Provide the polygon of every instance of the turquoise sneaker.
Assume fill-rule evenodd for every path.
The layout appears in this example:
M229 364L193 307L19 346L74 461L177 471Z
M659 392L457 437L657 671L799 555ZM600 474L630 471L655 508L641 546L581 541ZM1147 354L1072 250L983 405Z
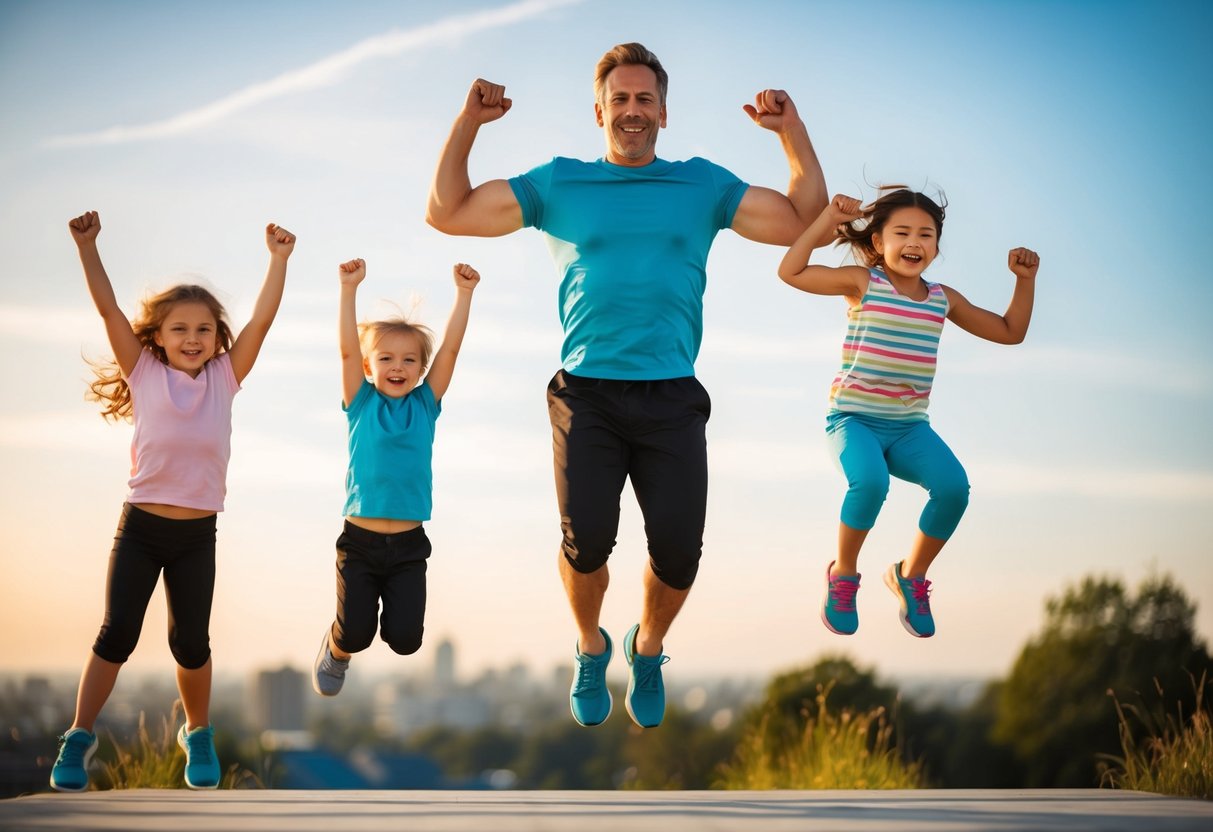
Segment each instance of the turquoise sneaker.
M901 608L900 619L903 626L911 635L922 638L932 637L935 632L935 626L931 612L929 598L931 582L924 578L901 578L901 561L891 566L884 574L884 582L899 599Z
M831 561L826 570L826 593L822 604L821 618L827 629L836 634L849 635L854 634L858 627L858 619L855 598L860 585L860 575L831 577L831 570L835 561Z
M188 731L186 725L182 725L177 737L178 744L186 752L186 762L184 775L185 783L190 789L217 789L221 776L220 769L213 741L213 728L209 726Z
M60 745L58 755L50 776L50 785L54 790L62 792L83 792L90 786L87 770L98 747L97 736L83 728L73 728L64 735L59 737Z
M575 656L577 664L570 692L570 706L573 717L582 726L589 727L598 725L605 721L609 715L612 707L612 698L605 680L605 672L613 653L612 641L606 631L600 627L599 630L605 639L606 647L603 653L595 655L588 655L581 652L578 643Z
M637 623L630 629L625 638L625 658L631 669L626 699L626 708L633 721L642 728L657 727L663 721L665 706L665 694L661 666L669 661L669 657L664 655L651 657L635 654L635 643L639 627Z

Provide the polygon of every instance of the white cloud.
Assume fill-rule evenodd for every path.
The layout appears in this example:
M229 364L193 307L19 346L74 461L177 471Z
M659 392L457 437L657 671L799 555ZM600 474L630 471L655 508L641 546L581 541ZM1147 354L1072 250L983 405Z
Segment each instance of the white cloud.
M158 139L186 134L221 121L233 114L269 100L304 91L330 86L345 78L353 68L370 60L402 54L442 41L455 40L477 32L511 25L562 6L578 3L583 0L526 0L503 7L469 14L451 16L426 25L371 37L309 65L286 72L270 80L252 84L216 101L163 120L142 125L118 126L95 132L51 137L45 143L53 148L111 144Z

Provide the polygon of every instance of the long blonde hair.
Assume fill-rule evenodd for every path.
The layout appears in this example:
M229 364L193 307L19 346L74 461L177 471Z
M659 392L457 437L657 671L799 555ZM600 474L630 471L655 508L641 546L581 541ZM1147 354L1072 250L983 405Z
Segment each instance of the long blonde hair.
M216 355L229 350L234 339L223 306L209 290L198 285L180 284L148 297L142 301L138 315L131 322L134 333L144 348L149 348L161 363L167 363L167 356L163 348L155 342L155 336L173 308L180 303L201 303L207 307L216 321ZM129 421L133 418L133 405L130 389L116 361L111 359L100 361L88 361L97 378L89 384L86 400L102 403L102 418Z

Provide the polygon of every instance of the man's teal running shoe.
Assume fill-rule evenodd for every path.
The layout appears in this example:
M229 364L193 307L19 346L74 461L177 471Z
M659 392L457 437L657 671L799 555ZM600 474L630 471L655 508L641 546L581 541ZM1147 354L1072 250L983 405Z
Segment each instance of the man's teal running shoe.
M612 700L605 678L605 672L613 653L612 641L606 631L600 627L599 630L605 640L606 646L602 654L590 655L582 653L578 643L575 656L577 665L570 693L570 706L573 717L580 725L588 727L598 725L605 721L609 715L612 707Z
M635 653L635 646L639 625L632 626L625 638L625 658L630 668L629 680L626 699L626 708L633 721L642 728L656 727L663 721L665 707L665 694L661 666L670 660L663 654L653 657L644 656Z

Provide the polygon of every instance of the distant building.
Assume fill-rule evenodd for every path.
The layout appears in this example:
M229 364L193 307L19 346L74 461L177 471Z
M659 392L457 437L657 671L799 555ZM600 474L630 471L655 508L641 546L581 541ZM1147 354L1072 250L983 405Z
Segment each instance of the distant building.
M287 666L277 670L265 670L257 673L253 690L253 705L252 724L258 731L292 732L305 730L305 694L307 683L304 673Z
M445 639L437 646L434 669L434 685L439 690L448 690L455 687L455 648L450 639Z

